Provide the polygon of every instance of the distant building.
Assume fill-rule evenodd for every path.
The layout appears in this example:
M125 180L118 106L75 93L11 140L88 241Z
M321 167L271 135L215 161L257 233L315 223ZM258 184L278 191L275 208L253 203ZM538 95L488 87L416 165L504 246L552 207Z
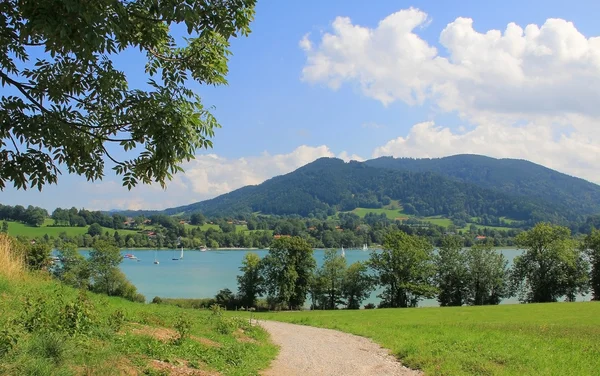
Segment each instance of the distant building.
M479 235L474 239L478 240L482 240L486 239L486 236Z
M285 238L289 238L292 236L288 235L280 235L278 234L273 236L275 240L276 239Z

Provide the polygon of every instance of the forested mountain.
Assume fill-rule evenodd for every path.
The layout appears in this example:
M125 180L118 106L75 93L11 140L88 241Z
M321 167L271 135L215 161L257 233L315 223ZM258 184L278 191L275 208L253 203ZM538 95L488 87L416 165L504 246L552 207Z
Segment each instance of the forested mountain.
M477 155L457 155L441 158L425 159L382 157L364 162L367 166L405 171L422 172L433 172L463 182L512 195L517 195L549 205L554 205L569 211L581 214L593 214L600 213L600 186L579 178L573 177L525 160L509 159L498 159Z
M166 214L201 212L209 216L259 212L265 214L290 215L331 214L337 211L347 211L358 207L379 208L393 200L401 201L406 213L424 216L440 215L457 218L479 217L485 214L497 217L503 216L532 223L543 220L550 220L554 222L581 221L584 215L597 212L600 205L594 204L600 187L577 178L573 178L525 161L509 160L512 165L500 160L476 156L458 156L454 159L420 160L405 160L382 158L373 161L345 163L340 159L323 158L300 168L291 173L273 178L259 185L245 187L213 199L186 206L166 210ZM572 204L582 197L587 203ZM435 167L435 161L441 161L442 167ZM566 188L569 182L577 188ZM410 167L401 169L402 162ZM423 160L422 170L417 164ZM544 196L538 190L544 190Z

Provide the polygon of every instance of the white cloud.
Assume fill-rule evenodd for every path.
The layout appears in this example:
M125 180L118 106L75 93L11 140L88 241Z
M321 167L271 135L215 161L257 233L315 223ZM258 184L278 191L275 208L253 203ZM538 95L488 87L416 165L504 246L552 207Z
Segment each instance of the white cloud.
M434 122L423 122L413 126L406 137L399 137L374 150L373 157L387 156L432 158L458 154L480 154L500 158L516 158L525 159L548 167L553 169L600 183L600 179L597 173L597 161L600 154L600 144L591 142L586 138L573 134L569 136L563 134L556 138L551 127L543 123L531 123L518 127L494 124L486 124L466 132L454 132L446 127L436 126Z
M93 198L89 203L92 209L161 209L183 205L215 197L244 186L260 184L271 177L288 173L321 157L335 157L334 153L325 145L315 147L303 145L286 154L272 154L265 152L260 155L233 159L226 158L213 154L207 154L197 155L195 159L183 165L185 172L177 174L172 181L168 182L166 192L154 185L150 186L142 185L135 187L132 191L128 191L118 183L109 181L98 183L82 183L81 189L89 193ZM358 156L342 152L339 157L348 160L363 160Z
M311 43L311 49L306 51L307 59L301 77L306 82L324 84L335 90L345 84L358 86L364 95L387 105L399 101L412 105L422 105L427 101L443 112L457 113L466 123L453 129L428 122L414 125L407 135L393 140L375 149L373 156L388 155L418 157L437 157L461 153L475 153L499 157L523 158L600 183L594 164L600 157L600 135L597 128L600 123L600 37L586 37L570 22L560 19L548 19L540 26L532 24L522 27L510 22L504 30L475 31L473 19L458 18L445 27L439 37L441 52L419 36L415 30L427 26L430 20L425 12L411 8L387 16L372 28L354 24L349 18L339 17L332 22L332 30Z
M386 16L374 29L355 24L347 17L337 17L332 24L333 33L325 33L319 42L306 51L307 59L302 78L307 81L324 83L335 89L345 82L357 83L365 95L387 104L399 100L411 104L419 104L431 97L445 110L452 111L456 110L467 115L485 111L519 114L561 114L566 112L587 115L600 115L597 99L600 95L600 37L587 38L578 31L572 23L559 19L549 19L540 27L532 24L523 28L513 23L508 24L504 32L493 30L481 33L473 29L473 19L459 18L447 25L440 35L440 44L445 47L448 56L442 56L436 48L418 36L413 30L428 23L427 13L411 8ZM301 43L309 44L305 37Z
M311 51L312 47L312 44L310 40L309 39L309 33L305 34L301 40L300 39L299 46L305 51Z

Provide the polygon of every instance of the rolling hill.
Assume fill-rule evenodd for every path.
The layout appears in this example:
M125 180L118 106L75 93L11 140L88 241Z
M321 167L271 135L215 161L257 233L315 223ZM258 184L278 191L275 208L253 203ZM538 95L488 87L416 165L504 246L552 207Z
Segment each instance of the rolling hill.
M247 186L212 199L180 207L164 210L166 214L202 212L206 215L213 216L260 212L264 214L291 215L305 215L338 211L348 211L357 208L381 208L392 200L397 200L402 203L406 213L424 216L441 215L447 217L479 217L483 215L505 217L527 222L547 220L557 222L580 221L587 215L600 212L600 187L584 180L566 175L527 161L491 158L474 155L460 155L439 159L405 159L381 158L364 162L346 162L333 158L321 158L288 174L275 177L255 186Z
M402 171L423 172L430 172L451 178L457 181L476 185L483 188L490 189L510 195L525 197L547 205L551 204L583 214L595 214L600 212L600 186L579 178L567 175L534 163L525 160L511 159L498 159L477 155L457 155L442 158L425 159L382 157L364 162L368 166Z

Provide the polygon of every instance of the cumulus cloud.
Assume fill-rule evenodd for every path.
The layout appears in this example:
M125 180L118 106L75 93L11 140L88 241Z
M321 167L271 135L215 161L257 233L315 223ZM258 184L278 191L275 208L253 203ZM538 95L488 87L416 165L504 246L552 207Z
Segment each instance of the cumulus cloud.
M445 56L416 33L415 29L428 23L427 13L411 8L386 16L374 29L354 24L348 17L338 17L332 23L332 32L323 34L319 43L313 44L305 38L301 42L312 47L306 50L307 60L302 76L307 82L322 82L335 89L345 82L357 83L365 95L387 104L400 100L409 104L421 104L425 99L432 98L445 110L452 111L456 110L468 115L479 111L525 114L573 113L597 116L600 110L596 103L600 93L600 37L585 38L572 23L559 19L548 19L541 27L531 24L523 28L513 23L508 24L504 32L493 30L482 33L474 30L472 18L459 18L447 25L440 35L440 43L445 49Z
M600 144L590 142L590 140L577 134L556 136L549 125L543 122L537 123L531 123L518 127L512 127L496 124L485 124L463 133L452 131L449 127L438 126L433 122L423 122L413 126L407 136L394 139L375 149L373 153L374 157L386 156L434 158L457 154L480 154L500 158L519 158L529 160L536 163L595 182L600 184L600 179L597 173L597 161L600 154Z
M426 27L430 21L426 12L412 8L390 14L372 28L355 24L349 18L339 17L332 22L330 32L325 33L306 50L307 60L302 72L302 79L307 82L324 84L335 90L346 84L357 86L364 95L381 102L385 106L397 101L418 106L427 101L443 112L456 113L465 123L454 129L430 122L415 124L408 133L374 149L373 156L388 155L418 157L437 157L461 153L476 153L499 157L523 158L600 183L594 164L600 156L600 139L597 130L600 119L600 37L586 37L570 22L560 19L548 19L540 26L532 24L523 27L510 22L504 30L476 31L472 19L460 17L448 24L439 35L439 42L443 48L439 50L418 35L419 28Z
M271 177L288 173L321 157L335 157L334 153L325 145L315 147L303 145L286 154L272 154L265 152L259 155L232 159L213 154L207 154L197 155L195 159L183 165L185 172L177 174L168 186L165 192L155 186L140 185L129 192L125 190L116 182L82 183L81 189L89 193L93 199L89 203L93 209L133 209L162 209L191 203L212 198L244 186L260 184ZM359 156L342 152L339 157L346 160L362 160Z

